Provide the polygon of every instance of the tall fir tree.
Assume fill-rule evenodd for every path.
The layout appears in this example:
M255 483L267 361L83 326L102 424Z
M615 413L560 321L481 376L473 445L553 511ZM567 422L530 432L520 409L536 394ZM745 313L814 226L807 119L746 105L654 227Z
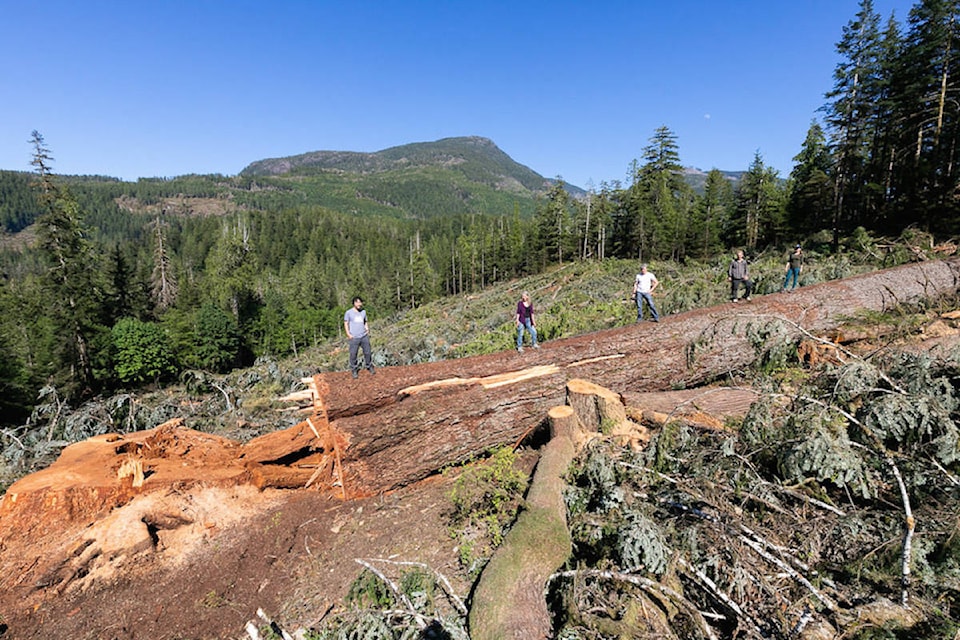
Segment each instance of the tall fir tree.
M45 263L43 279L47 312L61 338L61 350L58 357L60 382L68 396L87 393L95 390L93 345L98 334L105 332L101 317L104 287L100 280L101 268L82 222L82 214L77 200L54 180L52 169L53 159L42 135L34 130L31 140L34 150L31 164L36 168L39 196L42 212L37 221L37 236L38 248Z
M892 185L892 191L901 215L935 231L954 232L960 224L960 217L954 195L958 186L957 156L960 131L960 29L960 3L956 0L920 0L910 11L907 28L890 89L898 138Z
M864 191L866 167L870 156L870 145L875 137L874 106L879 99L881 75L880 63L882 56L878 14L874 10L872 0L860 0L859 10L854 19L844 26L842 37L836 48L841 60L834 71L834 88L827 94L826 119L832 133L831 150L835 163L833 174L834 188L833 218L831 224L834 248L838 246L841 233L859 223L864 215Z
M639 259L646 260L656 257L681 259L685 252L687 214L690 208L690 188L683 178L683 168L680 163L678 147L675 134L665 125L656 129L643 153L644 164L639 168L631 188L629 203L635 221L633 226L636 254Z
M742 177L736 193L736 218L741 228L734 231L736 238L741 239L746 248L754 249L770 244L775 244L781 240L784 224L784 195L781 188L778 173L772 168L764 164L761 154L757 152L748 170Z
M835 201L833 185L830 175L833 163L824 132L820 124L814 121L809 128L800 152L793 159L795 164L789 178L786 211L790 228L804 235L824 229L830 229L834 221L832 213Z
M712 169L706 176L703 196L698 200L697 213L690 226L692 254L702 259L706 259L721 251L723 238L729 227L734 208L734 191L731 183L719 169Z

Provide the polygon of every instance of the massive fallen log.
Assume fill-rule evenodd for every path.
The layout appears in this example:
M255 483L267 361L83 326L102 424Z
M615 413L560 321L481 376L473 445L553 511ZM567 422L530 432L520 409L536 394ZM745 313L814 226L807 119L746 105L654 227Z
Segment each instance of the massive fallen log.
M728 304L665 317L659 324L639 324L546 343L540 350L519 354L512 352L414 366L385 368L354 381L346 372L318 375L311 380L311 392L298 399L312 399L305 421L292 428L244 444L200 438L222 461L190 466L186 457L177 463L177 448L159 443L186 441L187 435L176 431L108 436L70 447L54 467L15 483L0 502L0 537L26 531L25 522L46 509L58 510L66 519L87 517L159 487L196 483L290 488L311 486L345 497L374 494L417 481L445 467L464 462L500 445L516 443L544 422L549 408L562 404L568 380L583 377L626 399L639 392L691 387L750 365L773 340L795 340L805 331L818 334L837 328L843 318L860 309L877 311L957 292L960 259L915 264L804 288L794 293L764 296L747 305ZM68 458L81 455L89 472L80 477ZM183 455L198 453L195 445L189 445Z
M441 468L468 460L493 447L516 442L543 422L549 408L563 403L566 381L583 377L625 396L633 393L690 387L720 378L752 364L773 341L797 341L804 331L822 335L859 310L880 311L956 293L960 279L960 259L919 263L801 288L794 292L755 297L751 304L727 304L665 317L658 324L643 323L546 343L536 352L496 354L452 361L378 370L377 376L352 380L346 372L322 375L329 390L325 401L332 428L347 445L341 452L345 480L356 495L380 492L423 478Z

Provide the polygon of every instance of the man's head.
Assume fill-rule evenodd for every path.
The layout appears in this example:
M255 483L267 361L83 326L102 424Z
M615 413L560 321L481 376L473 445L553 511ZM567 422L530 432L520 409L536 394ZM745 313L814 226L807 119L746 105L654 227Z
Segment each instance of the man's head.
M647 271L647 267L648 265L644 263L645 264L641 264L640 268L640 272L641 274L645 274Z
M743 250L737 250L736 254L736 258L739 260L743 259L744 258L744 254Z
M353 307L359 310L363 305L363 302L361 298L358 296L353 298Z

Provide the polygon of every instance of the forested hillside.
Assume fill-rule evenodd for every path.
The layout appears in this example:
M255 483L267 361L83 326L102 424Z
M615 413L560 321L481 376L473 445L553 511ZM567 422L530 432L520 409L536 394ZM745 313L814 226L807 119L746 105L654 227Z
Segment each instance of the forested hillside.
M239 176L189 175L124 182L103 176L56 176L53 151L38 131L33 134L34 174L0 171L0 270L0 409L4 425L23 424L44 388L73 399L172 380L187 370L223 371L250 364L259 357L295 355L339 331L343 309L355 293L364 296L373 318L416 307L444 296L471 292L556 265L614 258L682 264L715 262L735 247L744 247L750 259L765 251L778 254L795 242L838 254L879 236L896 236L912 225L943 239L960 230L957 165L960 111L954 107L960 74L958 2L919 1L903 23L882 19L865 0L842 33L834 87L826 96L823 123L813 122L788 177L780 175L757 153L737 177L712 169L692 184L682 164L680 141L668 125L657 128L628 170L628 182L604 182L587 192L542 177L511 159L485 137L452 138L369 153L326 151L252 163Z

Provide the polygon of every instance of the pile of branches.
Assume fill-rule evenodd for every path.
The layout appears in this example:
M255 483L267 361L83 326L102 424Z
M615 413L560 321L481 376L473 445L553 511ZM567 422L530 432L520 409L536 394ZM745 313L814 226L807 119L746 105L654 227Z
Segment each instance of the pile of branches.
M960 423L960 353L937 358L924 354L900 353L884 362L853 358L812 378L788 394L771 387L759 397L741 424L731 424L729 430L705 431L671 422L639 453L599 439L585 450L571 472L567 505L575 552L566 569L552 576L549 587L558 638L566 640L656 636L661 638L952 637L960 627Z

